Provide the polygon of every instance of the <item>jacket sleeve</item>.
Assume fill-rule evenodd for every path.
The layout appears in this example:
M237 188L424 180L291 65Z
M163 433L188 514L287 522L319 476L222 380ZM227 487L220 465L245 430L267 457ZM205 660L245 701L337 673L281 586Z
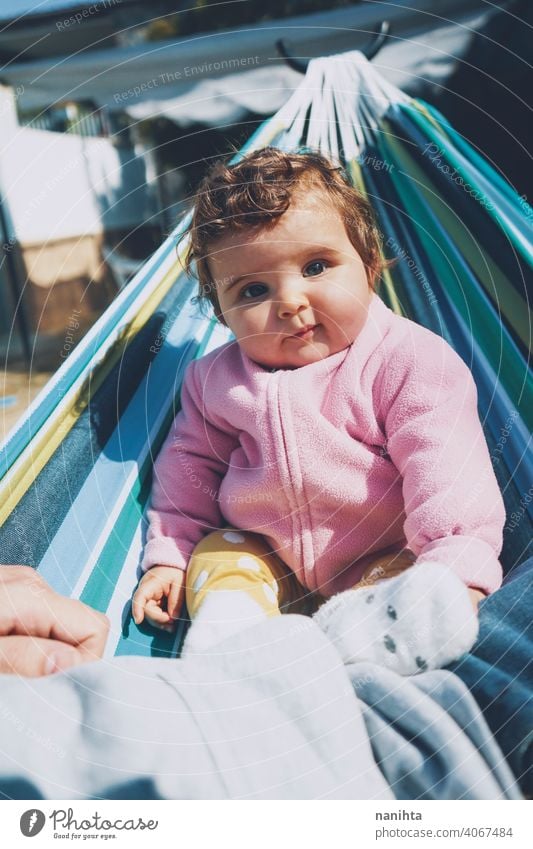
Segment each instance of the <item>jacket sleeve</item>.
M501 585L502 571L498 558L501 550L505 511L501 494L495 477L477 409L477 391L471 372L449 345L438 336L424 329L421 333L413 332L387 356L379 393L388 453L401 475L405 514L404 532L410 549L417 555L417 562L438 562L451 567L466 585L491 593Z
M238 435L220 420L216 422L210 420L207 416L197 372L198 361L193 361L188 367L184 377L181 395L181 409L175 419L154 465L151 500L147 515L149 524L142 565L143 572L155 565L168 565L185 570L193 549L205 534L220 527L224 521L219 508L218 497L220 484L226 472L231 454L238 443Z

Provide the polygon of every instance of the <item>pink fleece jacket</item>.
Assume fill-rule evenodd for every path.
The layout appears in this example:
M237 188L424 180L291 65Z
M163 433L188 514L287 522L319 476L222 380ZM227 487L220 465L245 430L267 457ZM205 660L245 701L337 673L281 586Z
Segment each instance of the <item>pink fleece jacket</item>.
M330 595L356 584L370 560L380 552L409 547L421 562L435 561L450 566L468 585L491 592L501 584L500 554L505 512L477 412L477 392L470 370L441 337L388 309L375 294L362 332L348 348L321 361L292 370L269 371L251 360L233 340L188 366L182 390L182 406L156 462L143 570L157 564L186 569L193 548L207 532L228 525L261 533L306 588Z

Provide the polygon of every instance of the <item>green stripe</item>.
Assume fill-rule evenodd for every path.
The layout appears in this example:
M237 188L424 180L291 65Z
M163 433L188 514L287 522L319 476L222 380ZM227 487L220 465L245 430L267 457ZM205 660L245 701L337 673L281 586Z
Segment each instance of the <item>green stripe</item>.
M435 127L419 110L404 107L421 131L433 142L443 149L449 162L468 184L472 185L475 181L474 176L465 166L457 150L452 146L441 132L436 132ZM514 230L507 226L505 220L495 204L491 204L483 207L479 204L480 209L485 209L490 216L495 220L513 243L515 247L529 264L533 267L533 246L527 243L527 237L518 238ZM485 177L495 183L494 176L492 175ZM523 213L517 208L515 212L523 218ZM484 190L480 189L480 194L485 194Z
M385 156L393 158L401 167L391 170L390 177L396 186L405 209L414 222L423 222L418 231L418 236L431 260L435 272L443 284L450 299L456 309L469 322L474 337L529 428L533 425L532 405L530 401L533 382L525 367L525 362L516 350L498 342L501 338L501 328L497 314L488 309L481 296L481 292L472 286L459 264L455 264L446 243L446 232L451 214L431 183L407 152L392 136L392 132L386 136L382 135L379 143ZM426 203L442 223L443 230L439 232L427 214ZM455 244L462 256L465 242L464 234Z

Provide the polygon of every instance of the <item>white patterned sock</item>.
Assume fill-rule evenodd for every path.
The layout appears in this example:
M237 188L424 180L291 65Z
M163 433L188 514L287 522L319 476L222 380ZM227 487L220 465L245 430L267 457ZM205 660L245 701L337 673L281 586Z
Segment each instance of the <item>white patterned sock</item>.
M267 618L267 613L247 592L238 590L217 590L206 595L195 616L187 633L181 652L181 657L189 657L195 654L207 652L228 637L253 625Z
M448 567L434 563L418 563L400 575L370 587L345 591L333 597L319 609L313 618L336 647L345 663L363 660L372 661L389 668L404 676L442 667L469 651L474 643L478 632L478 620L465 585Z

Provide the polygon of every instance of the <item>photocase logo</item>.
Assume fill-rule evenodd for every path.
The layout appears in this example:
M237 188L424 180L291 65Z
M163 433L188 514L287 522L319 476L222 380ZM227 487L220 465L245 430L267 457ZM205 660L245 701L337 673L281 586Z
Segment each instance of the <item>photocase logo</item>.
M20 821L20 828L23 835L27 837L33 837L40 833L44 826L46 819L45 815L41 810L35 809L31 809L22 814Z

